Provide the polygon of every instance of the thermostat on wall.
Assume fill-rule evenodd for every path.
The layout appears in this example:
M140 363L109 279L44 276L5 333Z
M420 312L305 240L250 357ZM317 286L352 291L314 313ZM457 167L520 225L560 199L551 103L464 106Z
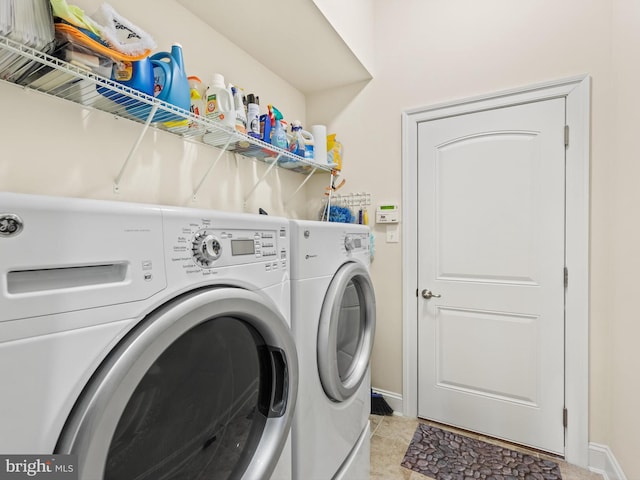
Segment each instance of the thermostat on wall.
M398 204L379 204L376 210L376 223L384 223L388 224L399 223L400 219L399 206Z

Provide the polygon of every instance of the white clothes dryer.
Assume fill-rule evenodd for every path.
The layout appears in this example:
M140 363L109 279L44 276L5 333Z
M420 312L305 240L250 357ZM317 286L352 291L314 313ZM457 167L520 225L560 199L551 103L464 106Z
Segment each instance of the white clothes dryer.
M314 480L342 479L347 480L367 480L369 476L370 454L370 373L369 364L375 330L375 294L369 274L370 256L370 232L368 227L359 225L291 220L292 251L291 263L292 329L298 350L300 374L299 395L293 426L293 475L295 479Z
M166 479L270 479L291 479L289 435L297 395L298 377L297 356L290 328L289 247L289 221L273 217L149 205L0 193L0 384L4 387L0 400L0 451L4 454L77 454L79 480Z

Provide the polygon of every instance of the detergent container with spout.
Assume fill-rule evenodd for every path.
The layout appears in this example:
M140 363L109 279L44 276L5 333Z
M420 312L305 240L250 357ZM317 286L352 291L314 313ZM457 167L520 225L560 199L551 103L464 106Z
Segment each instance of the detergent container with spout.
M139 91L149 96L153 96L154 85L153 68L149 56L137 61L119 60L113 63L111 71L111 79L128 87ZM125 105L129 107L141 107L142 103L132 100L129 96L118 93L96 84L97 91L102 95L117 103Z
M118 61L114 63L112 71L112 79L129 87L140 91L150 96L153 96L154 86L153 66L150 59L148 57L137 61Z
M170 52L159 52L149 58L153 73L153 95L158 99L188 112L190 108L191 96L189 84L184 66L182 47L178 44L173 44ZM127 108L131 113L146 120L151 110L151 105L132 105ZM162 121L174 121L183 119L180 115L164 111L158 111L152 120L153 122Z

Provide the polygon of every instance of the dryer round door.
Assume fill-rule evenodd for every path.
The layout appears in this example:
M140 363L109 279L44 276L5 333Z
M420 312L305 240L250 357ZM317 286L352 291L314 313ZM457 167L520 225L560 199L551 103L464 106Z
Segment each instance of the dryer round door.
M294 341L284 319L271 302L257 293L237 288L225 287L194 291L176 298L149 315L128 334L109 355L91 379L74 407L58 442L56 453L78 454L79 479L120 480L130 478L155 480L170 479L256 479L269 478L278 460L288 436L297 394L298 367Z
M332 280L326 293L319 322L317 349L317 356L320 379L324 390L328 397L337 402L343 401L355 394L367 374L374 338L376 318L375 294L370 277L366 269L359 263L351 262L342 265Z

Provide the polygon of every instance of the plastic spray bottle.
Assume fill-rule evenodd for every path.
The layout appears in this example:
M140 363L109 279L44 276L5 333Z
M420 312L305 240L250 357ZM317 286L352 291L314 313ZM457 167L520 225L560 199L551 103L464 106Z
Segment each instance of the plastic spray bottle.
M302 126L299 120L294 120L291 124L291 138L289 144L289 151L299 156L305 157L306 142L304 137L302 133Z
M268 109L270 114L271 124L273 131L271 138L271 144L275 146L283 149L287 149L288 145L286 133L282 125L281 121L283 117L281 113L272 105L268 105Z

